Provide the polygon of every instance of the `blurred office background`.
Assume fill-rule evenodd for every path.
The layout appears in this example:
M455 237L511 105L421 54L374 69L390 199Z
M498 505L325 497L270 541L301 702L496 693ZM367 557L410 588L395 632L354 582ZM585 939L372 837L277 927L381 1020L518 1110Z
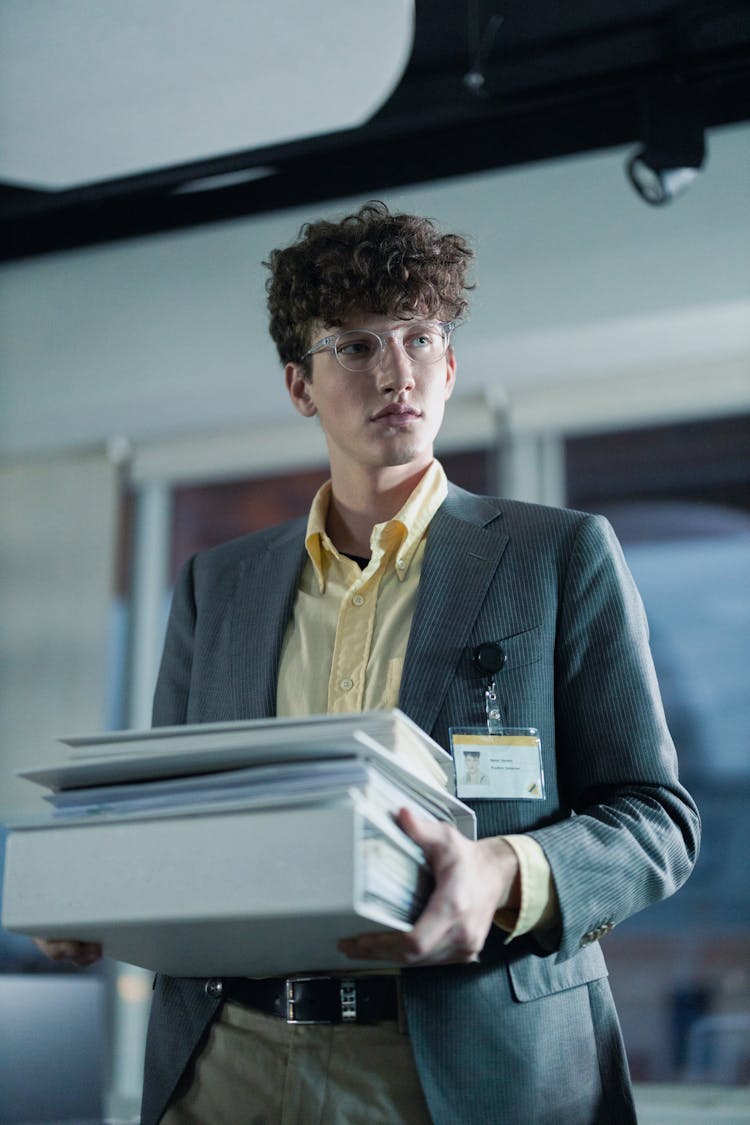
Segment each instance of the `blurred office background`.
M676 897L621 925L604 943L645 1123L748 1121L750 1084L750 753L750 41L747 12L742 4L605 3L597 13L540 2L495 20L491 4L407 4L286 3L270 14L255 4L114 5L107 15L85 0L50 6L3 0L0 18L10 62L0 82L2 131L10 139L0 163L0 228L7 237L0 264L0 558L0 822L41 812L41 794L13 771L62 758L58 736L147 724L172 583L179 565L196 549L304 511L326 468L320 431L291 412L265 322L263 259L311 217L344 214L368 198L427 214L470 237L478 252L471 315L455 336L460 376L437 451L452 478L470 488L604 513L613 521L644 597L659 676L684 775L704 814L704 845L694 876ZM26 938L0 931L0 1122L134 1120L151 980L146 972L108 962L87 971L52 966ZM643 141L642 98L674 64L661 32L679 14L695 43L685 71L701 95L707 156L690 189L664 207L649 206L626 179L625 163Z

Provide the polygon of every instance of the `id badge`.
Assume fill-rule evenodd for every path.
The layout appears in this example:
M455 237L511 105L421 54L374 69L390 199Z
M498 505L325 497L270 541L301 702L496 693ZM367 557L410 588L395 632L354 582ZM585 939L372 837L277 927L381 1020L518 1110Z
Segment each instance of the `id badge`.
M542 800L545 795L540 739L536 728L504 728L489 734L486 727L451 728L450 737L456 780L456 795L460 799Z

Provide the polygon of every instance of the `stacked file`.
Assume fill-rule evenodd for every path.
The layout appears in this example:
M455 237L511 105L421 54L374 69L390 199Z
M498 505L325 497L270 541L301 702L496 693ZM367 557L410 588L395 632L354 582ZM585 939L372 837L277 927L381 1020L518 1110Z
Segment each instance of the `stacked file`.
M453 760L402 713L392 711L165 728L65 740L69 757L60 765L23 771L22 776L48 788L49 815L8 826L2 924L10 930L40 936L99 941L111 957L174 975L261 975L357 968L337 950L337 939L366 931L408 929L426 902L432 882L421 850L395 825L394 814L403 806L424 817L452 824L472 839L476 833L474 813L454 797Z

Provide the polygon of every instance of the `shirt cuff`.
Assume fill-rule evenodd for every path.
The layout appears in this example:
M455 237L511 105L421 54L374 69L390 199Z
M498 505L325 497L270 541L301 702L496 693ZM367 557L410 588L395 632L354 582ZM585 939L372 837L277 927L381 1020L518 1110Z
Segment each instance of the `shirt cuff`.
M502 909L495 912L494 923L508 934L506 943L519 936L533 931L540 932L553 928L559 921L559 907L552 872L543 850L536 840L526 835L507 835L502 838L511 846L519 862L520 874L521 902L518 910Z

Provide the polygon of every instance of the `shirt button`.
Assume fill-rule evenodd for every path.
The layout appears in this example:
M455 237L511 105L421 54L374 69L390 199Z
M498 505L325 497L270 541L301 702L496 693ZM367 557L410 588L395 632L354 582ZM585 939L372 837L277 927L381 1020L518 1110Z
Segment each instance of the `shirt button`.
M404 570L406 566L406 562L403 558L399 558L396 564L398 569L400 570Z
M345 678L341 680L339 685L342 690L347 691L351 690L353 686L353 681L349 678Z
M352 599L353 604L358 607L363 605L365 600L363 596L359 594L355 594Z

